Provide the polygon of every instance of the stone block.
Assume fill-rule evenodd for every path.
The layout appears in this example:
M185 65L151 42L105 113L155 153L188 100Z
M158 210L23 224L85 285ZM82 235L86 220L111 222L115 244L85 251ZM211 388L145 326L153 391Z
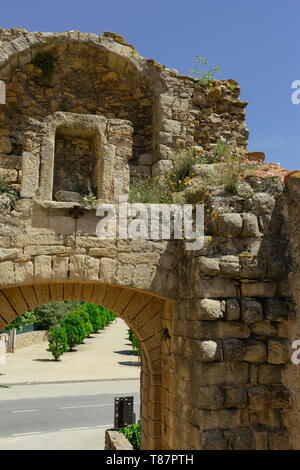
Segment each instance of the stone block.
M243 222L241 215L236 213L226 213L224 214L220 214L219 218L218 219L218 234L225 237L232 238L238 238L242 230Z
M206 450L227 450L228 448L228 439L226 438L221 430L215 430L213 431L207 431L203 433L203 437L202 439L203 445L203 449Z
M224 361L229 362L238 362L243 361L244 357L244 352L243 343L241 340L234 338L226 338L228 339L223 339L223 351Z
M270 339L268 342L268 362L272 364L283 364L287 363L290 359L291 355L291 351L289 349L289 345L287 341L279 339Z
M260 384L281 384L282 376L282 368L280 365L262 364L259 367L259 372L258 379Z
M84 280L85 265L86 257L87 256L79 254L77 255L71 255L70 257L69 270L69 280L75 282L83 282Z
M271 195L267 193L256 193L253 197L251 203L252 201L252 208L253 212L257 215L271 215L275 207L275 198Z
M212 279L200 279L198 286L195 286L197 290L199 296L203 298L232 298L236 296L236 288L234 282L230 280L226 279L218 278Z
M55 282L64 281L68 280L69 262L69 257L67 256L55 256L54 255L53 260L52 281Z
M226 302L226 308L225 312L226 320L229 321L239 320L240 318L241 313L240 310L240 305L238 300L236 299L228 299Z
M241 287L242 296L247 297L269 298L274 297L276 294L277 287L275 283L262 282L252 283L248 283L242 282Z
M289 431L287 429L284 429L275 431L269 433L269 442L270 450L288 450L292 449L291 438Z
M23 152L22 159L22 174L21 197L24 198L30 198L34 197L37 193L39 182L39 171L40 161L38 157L30 152Z
M266 319L273 322L280 322L288 319L292 314L289 307L287 303L281 300L277 299L268 299L264 304Z
M202 383L202 385L231 385L244 384L248 383L249 377L249 365L244 362L232 364L222 363L217 362L207 363L209 364L202 363L196 368L198 369L194 371L197 375L199 370L199 379Z
M260 302L254 300L248 301L242 300L241 304L242 308L242 320L246 322L247 323L254 323L261 322L263 319L263 311L262 306Z
M264 336L269 337L276 336L277 334L277 330L271 322L266 321L262 321L251 325L251 332L256 335L259 336Z
M34 257L34 272L35 282L38 283L46 283L51 282L52 274L52 261L51 256L43 255L39 256Z
M260 236L260 234L257 217L253 214L249 213L244 213L246 214L242 214L243 224L241 235L241 237L245 238L249 238L251 237L256 238Z
M22 262L19 262L15 263L15 272L16 284L18 285L22 285L31 284L34 282L33 269L33 263L30 261L26 261Z
M251 331L248 325L244 322L232 321L234 322L219 322L219 330L218 330L220 337L225 338L247 338L251 335Z
M107 283L111 283L114 281L115 277L115 272L117 264L117 263L115 259L107 258L102 258L100 262L100 280L103 282Z
M256 449L256 445L255 438L253 433L251 429L245 428L247 429L239 429L235 434L234 432L234 436L232 440L232 446L233 450L254 450Z
M225 405L226 408L246 408L248 402L246 389L242 387L234 387L232 388L228 388L224 389Z
M221 308L221 302L217 300L209 299L204 299L197 301L196 307L197 309L197 318L200 320L215 320L222 319L223 317L223 312Z
M12 142L10 138L6 136L0 136L0 154L10 154L12 151Z
M200 275L205 275L214 276L220 272L219 260L215 258L207 258L203 256L201 256L198 261L199 271Z
M215 361L218 357L218 344L214 341L205 340L207 341L200 340L199 343L199 352L198 359L202 362L210 362Z
M151 167L152 169L152 175L153 177L157 177L164 176L171 172L173 165L172 161L167 159L168 160L160 160Z
M203 409L221 409L223 406L223 399L222 392L220 388L215 386L205 387L198 387L192 383L190 389L191 396L192 402L194 408ZM200 423L196 421L195 424L199 424Z
M261 363L266 362L267 357L267 353L266 346L263 342L254 340L250 339L252 340L247 340L246 345L246 349L244 357L244 360L248 362L255 363Z
M228 255L226 256L222 256L219 262L220 269L222 274L225 276L229 276L234 278L239 276L240 271L240 267L239 256Z

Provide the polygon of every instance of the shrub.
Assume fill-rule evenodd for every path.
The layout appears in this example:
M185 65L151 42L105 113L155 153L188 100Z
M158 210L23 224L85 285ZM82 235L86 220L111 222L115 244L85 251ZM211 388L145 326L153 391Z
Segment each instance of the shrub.
M121 429L120 432L123 433L135 450L140 450L140 422L138 422L138 423L130 425L127 426Z
M101 328L101 317L100 313L99 308L97 305L89 303L88 302L85 306L89 315L89 319L93 329L92 331L93 333L97 333Z
M88 337L93 331L93 327L90 321L89 313L88 312L85 305L83 305L83 306L76 310L75 313L80 316L81 319L83 320L86 333L86 337Z
M129 202L132 203L164 203L171 203L172 201L170 188L167 183L167 179L163 177L159 178L141 177L133 177L131 181L129 193Z
M67 350L68 345L67 340L67 336L65 328L59 327L50 327L49 343L49 347L54 358L57 361L62 354Z
M76 314L70 314L61 322L61 326L65 328L67 336L67 341L70 351L76 346L80 345L83 341L86 335L85 327L84 322L80 316Z
M34 309L34 314L36 318L36 321L34 326L35 330L48 330L52 326L56 326L61 323L62 320L76 309L78 305L80 305L83 303L71 301L64 301L62 302L55 302L40 306Z
M100 317L101 323L101 329L104 329L107 325L109 323L115 318L115 315L108 309L102 306L99 306Z
M139 341L131 329L129 329L128 332L129 339L132 344L132 347L135 355L139 355Z

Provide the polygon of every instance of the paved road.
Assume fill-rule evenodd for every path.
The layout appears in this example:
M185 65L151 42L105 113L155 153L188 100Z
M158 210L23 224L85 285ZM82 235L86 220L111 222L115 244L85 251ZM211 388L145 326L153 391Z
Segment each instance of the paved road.
M0 406L1 423L0 424L0 437L14 436L27 434L69 430L74 429L105 427L113 425L114 403L114 397L119 394L100 394L83 396L42 398L1 401ZM139 416L139 394L134 392L135 410L138 420Z
M71 449L104 449L104 430L113 426L114 402L114 396L134 396L136 418L139 419L140 397L139 390L139 381L121 381L106 381L66 384L16 386L9 389L0 389L0 450L21 449L31 449L35 450L42 449L56 450ZM95 393L98 389L106 393Z
M137 357L133 355L131 346L128 341L128 328L122 320L109 325L105 330L89 339L79 347L79 351L65 354L60 362L53 361L45 343L28 347L7 356L7 365L1 365L0 374L0 384L15 384L8 388L0 388L0 450L20 449L37 450L84 450L103 449L105 428L113 425L114 396L135 396L135 410L138 420L139 414L140 369Z

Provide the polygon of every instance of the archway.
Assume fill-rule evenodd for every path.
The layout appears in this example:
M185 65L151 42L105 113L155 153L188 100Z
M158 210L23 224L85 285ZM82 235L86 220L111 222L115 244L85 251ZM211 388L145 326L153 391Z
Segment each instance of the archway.
M131 288L104 284L62 283L54 284L36 284L9 288L0 290L0 330L24 312L35 307L52 302L67 300L85 301L101 305L108 308L125 321L139 339L142 349L141 388L141 449L159 449L168 447L161 434L165 434L169 425L167 419L170 414L171 406L164 392L164 378L162 370L162 360L165 365L169 360L170 348L168 331L164 325L164 319L169 317L174 302Z

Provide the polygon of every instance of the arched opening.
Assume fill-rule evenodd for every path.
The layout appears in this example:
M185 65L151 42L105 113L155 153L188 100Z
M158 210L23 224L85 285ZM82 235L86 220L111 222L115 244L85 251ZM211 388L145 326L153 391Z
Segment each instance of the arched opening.
M164 363L164 370L169 359L170 350L169 339L164 326L164 318L169 315L171 306L170 301L130 288L100 284L63 283L25 286L2 289L0 293L0 329L28 310L50 302L69 300L85 301L101 305L109 309L125 321L128 326L133 330L140 342L142 351L141 358L141 408L140 412L141 428L141 449L158 449L168 447L164 441L163 434L168 432L171 405L168 398L164 398L164 393L162 369L162 355Z
M140 72L126 50L127 55L117 54L100 44L95 45L83 40L73 41L57 41L55 36L47 43L41 41L21 64L15 64L8 76L3 76L6 85L7 99L4 114L0 118L1 128L13 129L11 154L20 156L25 149L30 151L30 133L35 127L35 120L41 122L50 114L58 111L72 113L102 116L108 119L120 119L130 121L133 128L133 160L137 160L140 154L153 151L153 122L155 98L155 93L145 74ZM26 134L28 140L24 142Z

